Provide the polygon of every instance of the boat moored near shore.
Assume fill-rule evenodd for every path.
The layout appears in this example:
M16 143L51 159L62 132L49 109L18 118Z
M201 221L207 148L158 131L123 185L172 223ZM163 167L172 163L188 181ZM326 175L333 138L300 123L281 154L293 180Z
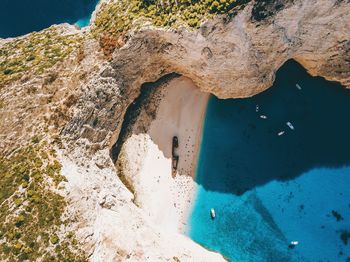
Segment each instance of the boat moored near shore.
M215 212L214 208L211 208L210 213L212 219L214 219L216 215Z

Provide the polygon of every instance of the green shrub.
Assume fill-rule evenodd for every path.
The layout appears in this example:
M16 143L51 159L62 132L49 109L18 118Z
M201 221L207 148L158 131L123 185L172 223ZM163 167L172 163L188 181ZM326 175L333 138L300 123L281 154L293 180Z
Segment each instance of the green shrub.
M19 215L16 220L16 223L15 223L17 227L19 227L23 225L25 221L25 217L23 215Z
M16 250L20 250L23 246L20 242L17 242L14 246L14 247Z
M16 198L14 201L14 202L16 206L20 206L22 204L23 200L19 198Z
M61 219L67 204L64 198L60 195L49 189L54 186L54 182L49 185L46 178L50 177L54 180L63 180L60 173L61 165L57 160L52 160L57 156L48 143L40 142L16 150L11 156L5 156L0 153L0 176L1 192L0 199L2 204L0 206L0 236L1 240L0 249L0 261L19 261L23 260L36 261L43 261L47 255L57 258L56 261L70 261L75 260L86 261L83 253L74 241L74 233L70 238L66 237L59 239L57 235L59 231L68 222ZM53 250L49 248L50 244L61 247ZM51 174L47 173L46 166L50 166ZM39 162L41 167L37 168Z
M3 71L5 75L9 75L14 73L12 69L6 69Z
M50 238L50 242L55 245L56 244L59 242L59 239L57 235L52 235Z
M155 26L169 26L173 27L179 24L186 25L193 28L198 28L204 19L211 18L217 14L223 14L228 12L235 7L247 1L247 0L174 0L156 0L152 1L136 0L120 0L110 3L104 3L101 7L100 12L97 13L96 19L93 28L93 35L98 38L111 39L114 35L114 39L123 38L123 34L131 28L134 21L140 18L145 18L152 22ZM118 48L118 43L114 45ZM101 47L103 47L100 42Z
M11 82L19 79L25 74L34 74L36 75L41 74L51 67L62 61L74 50L80 47L83 39L81 36L73 35L66 35L62 36L60 32L55 27L51 27L40 32L34 32L20 39L15 39L3 45L0 52L0 88L5 85Z

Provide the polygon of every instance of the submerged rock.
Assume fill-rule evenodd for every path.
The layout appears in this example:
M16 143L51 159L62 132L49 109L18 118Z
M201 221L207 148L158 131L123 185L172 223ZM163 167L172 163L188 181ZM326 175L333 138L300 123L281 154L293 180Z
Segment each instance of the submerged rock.
M338 222L342 220L344 220L344 219L340 213L334 210L331 211L331 212L334 217L335 217Z

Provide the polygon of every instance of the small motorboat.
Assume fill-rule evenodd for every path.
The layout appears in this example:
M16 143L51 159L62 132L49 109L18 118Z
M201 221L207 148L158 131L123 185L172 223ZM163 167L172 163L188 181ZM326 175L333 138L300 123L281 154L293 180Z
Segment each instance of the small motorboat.
M256 112L260 111L259 110L259 105L256 105Z
M282 136L285 132L286 131L282 131L278 133L278 136Z
M298 90L302 90L301 86L298 84L296 84L296 86Z
M267 119L267 116L265 115L260 115L260 118L263 119Z
M300 243L297 241L291 241L288 247L290 248L288 249L293 249Z
M294 127L291 122L287 122L286 125L292 130L294 130Z
M291 241L291 243L290 244L295 246L299 244L299 242L297 241Z
M216 218L215 217L215 212L214 208L211 208L210 213L212 219Z

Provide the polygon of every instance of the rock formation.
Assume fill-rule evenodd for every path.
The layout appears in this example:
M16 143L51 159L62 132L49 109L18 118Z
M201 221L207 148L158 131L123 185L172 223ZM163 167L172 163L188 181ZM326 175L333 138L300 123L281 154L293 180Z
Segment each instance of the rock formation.
M68 178L65 195L69 202L68 211L78 216L77 221L73 226L89 257L94 261L124 260L137 261L208 261L221 260L221 256L206 250L180 234L165 233L158 230L156 225L152 224L144 211L133 204L133 196L118 177L109 151L117 140L127 107L139 96L141 86L147 82L154 82L170 73L177 73L191 79L202 91L211 93L221 98L240 98L252 96L269 88L275 79L275 73L283 63L290 59L294 59L305 67L310 74L324 77L329 80L336 81L350 88L350 3L346 0L259 0L249 2L227 15L222 15L206 21L198 29L180 28L160 28L148 25L130 31L125 45L115 51L108 61L99 49L97 41L89 36L90 29L79 31L67 25L58 26L84 36L81 47L76 49L60 64L38 76L31 73L25 78L17 79L0 87L0 148L6 152L26 142L34 132L47 132L37 124L46 122L54 134L62 140L61 149L56 148L62 167L62 174ZM0 48L4 47L11 40L0 40ZM54 72L59 72L53 79L49 76Z
M277 69L289 59L294 59L300 63L313 75L322 76L329 80L339 81L345 86L350 87L350 49L349 51L350 39L349 33L350 25L349 2L325 0L321 1L295 1L291 4L259 21L251 13L257 3L252 2L232 17L219 17L203 24L199 30L192 31L185 28L170 30L148 27L132 32L127 43L113 54L113 59L95 80L86 86L78 106L81 110L66 127L64 133L77 134L83 131L83 137L89 132L97 132L101 135L91 135L91 142L102 142L104 138L101 133L115 132L109 145L114 143L127 105L137 97L142 83L155 81L165 74L175 72L192 79L201 90L211 93L221 98L235 98L248 97L263 91L272 85ZM94 131L87 128L82 128L82 124L87 124L97 117L103 119ZM96 95L98 91L101 98ZM103 126L103 130L98 128Z

